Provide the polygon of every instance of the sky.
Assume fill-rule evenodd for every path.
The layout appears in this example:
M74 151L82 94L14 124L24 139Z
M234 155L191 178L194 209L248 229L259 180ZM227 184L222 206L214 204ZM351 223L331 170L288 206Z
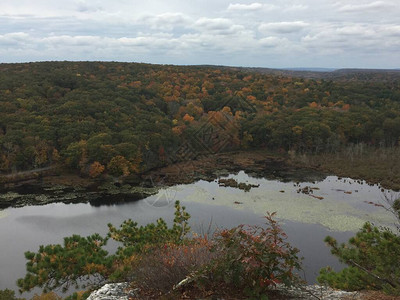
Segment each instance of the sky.
M224 0L106 0L0 0L0 63L63 60L86 61L116 61L187 65L205 64L235 66L281 68L312 67L335 68L400 68L400 0L270 0L266 1Z

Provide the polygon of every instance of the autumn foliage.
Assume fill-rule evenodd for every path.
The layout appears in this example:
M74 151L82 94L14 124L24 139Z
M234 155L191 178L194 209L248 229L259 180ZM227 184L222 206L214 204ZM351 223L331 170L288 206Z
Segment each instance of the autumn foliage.
M76 170L82 174L96 177L101 168L95 162L105 166L103 172L121 176L140 170L145 170L165 164L165 158L178 151L183 142L201 143L204 147L195 147L197 152L209 149L214 152L236 149L266 147L272 150L294 151L304 153L318 153L335 152L349 145L363 143L372 146L398 146L400 137L400 80L397 74L388 72L334 73L312 79L280 74L273 71L239 68L209 67L187 67L108 62L44 62L25 64L1 64L0 69L0 173L7 173L45 167L55 164ZM115 157L124 157L131 165L116 161ZM165 148L165 155L158 156L158 149Z
M111 175L120 176L126 176L130 174L131 165L130 163L125 157L121 156L114 156L110 161L107 166L108 171Z
M260 297L272 289L278 284L291 285L300 283L300 280L295 271L301 269L301 260L297 255L299 250L293 247L286 241L287 237L278 224L273 218L275 214L266 214L267 227L249 226L241 225L235 228L222 230L217 233L212 250L216 252L216 257L203 271L200 282L209 288L224 284L240 289L249 297Z
M102 174L105 168L103 165L96 161L90 165L89 171L89 175L91 178L95 178Z
M195 237L184 244L166 243L162 246L155 249L151 252L141 257L140 261L134 270L135 276L135 286L141 287L141 290L153 295L168 294L172 289L175 286L192 274L196 272L201 268L210 263L215 256L210 250L212 242L205 237Z

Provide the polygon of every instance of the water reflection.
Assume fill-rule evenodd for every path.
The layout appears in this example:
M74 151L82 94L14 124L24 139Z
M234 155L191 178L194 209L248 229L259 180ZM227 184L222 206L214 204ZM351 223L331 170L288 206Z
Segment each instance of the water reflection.
M218 228L231 227L241 224L249 224L260 225L264 224L263 214L267 211L277 211L279 217L292 245L298 247L304 257L304 268L306 279L313 283L320 267L330 265L340 269L341 265L330 254L329 250L322 241L327 234L331 235L340 241L346 241L357 229L357 223L372 219L379 222L390 225L393 219L391 215L382 209L367 204L363 201L382 201L382 193L379 186L369 186L362 182L330 176L319 182L287 183L248 176L243 171L238 174L227 176L238 181L259 185L248 192L228 187L220 187L216 181L211 182L201 181L187 185L179 185L168 189L163 198L158 194L139 201L131 201L137 199L124 199L117 205L100 205L100 203L110 204L112 199L99 199L94 203L82 204L67 204L59 203L40 206L29 206L21 208L9 208L0 212L0 289L10 288L15 289L15 279L25 276L25 266L24 251L37 251L40 244L63 243L62 238L73 234L90 235L96 232L105 235L107 231L107 223L118 225L124 220L130 218L141 224L152 222L161 217L165 219L168 223L172 223L174 209L172 200L178 199L182 201L191 215L190 226L197 232L213 231ZM301 193L297 193L298 188L306 186L318 187L314 192L324 199L320 200ZM110 244L107 250L114 251L117 244ZM164 200L154 205L156 197ZM346 223L351 217L358 222Z

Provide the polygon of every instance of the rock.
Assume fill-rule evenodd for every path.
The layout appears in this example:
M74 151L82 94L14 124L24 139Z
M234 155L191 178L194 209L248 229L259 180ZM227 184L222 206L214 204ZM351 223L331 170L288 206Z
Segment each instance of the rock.
M107 284L95 291L93 291L87 299L88 300L128 300L131 298L136 297L136 290L130 288L130 284L126 282L124 283L117 283Z
M279 291L282 296L287 296L288 299L292 299L313 300L318 299L322 300L361 299L361 294L358 292L349 292L333 289L329 287L317 285L308 285L292 287L288 287L282 284L276 285L276 290ZM95 291L91 293L87 300L126 300L139 298L138 291L137 289L131 289L129 283L125 282L126 283L119 283L107 284ZM191 278L186 278L173 288L175 290L191 282Z
M300 188L297 190L297 194L298 193L308 194L306 195L311 194L313 193L313 189L311 187L307 186L303 187L305 188Z
M255 187L259 187L259 183L258 185L250 184L242 183L244 182L238 183L235 179L231 178L229 179L219 179L218 182L219 186L227 187L238 188L245 191L246 192L250 191L251 188Z
M333 289L329 287L317 285L307 285L298 287L294 287L290 288L283 285L279 285L275 288L284 294L288 296L288 299L298 299L313 300L317 299L324 300L328 300L351 299L358 299L359 293L357 292L348 292L346 291Z

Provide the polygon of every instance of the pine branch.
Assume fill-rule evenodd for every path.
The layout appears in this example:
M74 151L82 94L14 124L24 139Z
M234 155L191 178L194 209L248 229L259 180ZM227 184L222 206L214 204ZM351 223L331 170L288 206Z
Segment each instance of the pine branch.
M395 284L389 280L385 278L383 278L373 273L365 268L354 261L353 260L349 260L350 263L354 265L354 266L358 268L375 278L379 280L388 284L394 288L398 287Z

